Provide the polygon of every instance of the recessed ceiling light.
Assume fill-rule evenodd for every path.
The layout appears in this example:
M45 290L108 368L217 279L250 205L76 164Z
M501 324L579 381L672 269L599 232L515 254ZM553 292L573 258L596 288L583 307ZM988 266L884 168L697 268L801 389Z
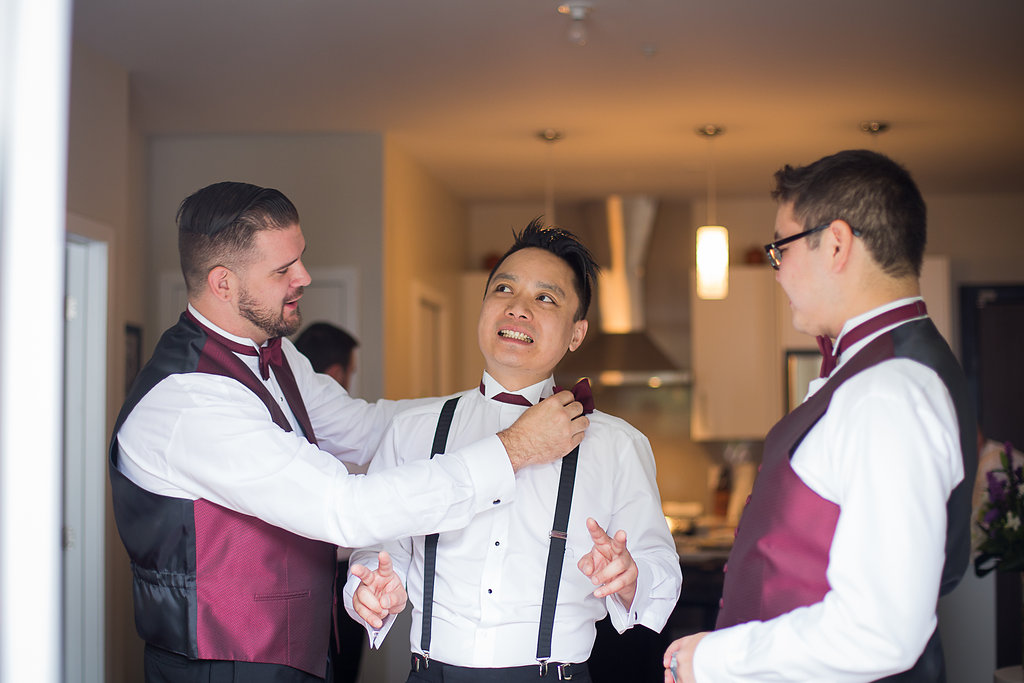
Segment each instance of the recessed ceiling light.
M872 135L877 135L888 130L890 125L886 122L875 120L864 120L866 121L861 121L859 125L861 130Z

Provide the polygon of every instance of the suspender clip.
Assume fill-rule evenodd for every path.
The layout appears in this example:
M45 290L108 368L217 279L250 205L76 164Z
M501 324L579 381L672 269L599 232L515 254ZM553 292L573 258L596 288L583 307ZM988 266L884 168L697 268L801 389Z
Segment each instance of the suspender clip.
M561 681L567 681L572 680L573 676L570 668L572 664L561 663L563 664L558 664L557 668L558 680Z
M544 678L547 674L547 667L548 661L549 660L545 659L538 660L539 664L539 677Z

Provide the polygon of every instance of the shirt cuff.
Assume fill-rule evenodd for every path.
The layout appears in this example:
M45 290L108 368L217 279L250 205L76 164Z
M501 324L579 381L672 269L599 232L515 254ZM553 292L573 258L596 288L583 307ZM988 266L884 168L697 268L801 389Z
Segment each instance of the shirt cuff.
M732 680L734 665L745 651L743 633L761 622L746 622L723 630L710 632L700 641L694 653L693 662L695 680L704 683L724 682Z
M503 444L497 435L493 435L461 448L457 452L470 474L476 494L475 512L480 512L494 507L512 502L514 498L515 488L515 474Z
M653 582L649 567L637 562L638 575L632 604L628 608L622 604L616 594L608 595L605 600L611 623L618 633L622 633L626 630L641 622L641 616L649 603L651 586ZM652 630L661 630L657 628Z
M344 608L351 618L364 627L368 635L369 644L371 649L378 649L397 618L397 615L389 615L384 619L381 629L375 629L357 614L353 606L353 596L360 583L360 578L350 574L343 589Z

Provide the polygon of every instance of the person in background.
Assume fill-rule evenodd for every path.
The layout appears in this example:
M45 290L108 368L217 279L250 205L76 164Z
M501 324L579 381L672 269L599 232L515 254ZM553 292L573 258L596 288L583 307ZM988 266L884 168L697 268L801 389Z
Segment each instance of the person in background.
M926 206L907 170L874 151L843 151L802 167L786 167L775 173L777 209L775 241L765 247L779 283L788 298L795 329L818 337L826 363L803 403L773 427L766 437L762 466L730 554L716 630L676 640L664 653L665 681L752 681L945 681L936 612L938 599L959 584L969 560L971 495L976 467L976 420L961 367L927 315L918 281L926 239Z
M681 586L680 564L662 511L652 450L646 437L621 419L593 411L586 439L561 463L518 471L517 488L522 494L514 505L484 513L464 529L429 537L419 535L355 552L344 596L349 613L368 627L371 646L378 646L407 601L406 584L413 601L411 644L413 656L409 681L451 681L590 680L587 663L595 638L595 624L608 614L619 633L639 623L659 632L675 606ZM371 474L439 454L437 460L516 420L532 404L557 391L552 374L557 362L583 342L596 266L588 250L568 231L542 227L538 219L523 230L490 274L479 318L477 339L486 364L480 385L449 400L408 410L394 421L370 467ZM577 384L584 407L589 407L589 383Z
M307 326L294 341L296 348L308 359L315 372L328 375L349 392L355 370L355 349L358 345L357 340L347 331L328 322L318 321ZM365 633L361 625L350 618L339 601L333 623L336 631L330 642L332 658L334 683L353 683L357 680L365 639ZM348 572L348 561L353 549L338 547L337 554L336 596L343 588ZM363 473L366 467L350 467L349 471Z
M301 327L299 302L310 278L301 259L306 247L295 206L279 191L243 183L223 182L200 189L182 202L177 215L180 259L188 293L188 308L163 336L130 391L113 430L109 453L113 508L119 532L131 560L136 627L145 644L145 677L149 683L235 680L250 683L312 683L325 680L330 668L328 649L336 567L336 545L360 546L406 535L460 529L476 514L510 504L517 496L516 470L556 459L581 440L588 421L570 392L562 392L528 411L510 428L491 433L440 461L422 462L368 476L349 476L344 463L366 464L399 405L392 401L367 402L351 398L332 378L317 374L287 338Z
M310 362L315 372L326 374L331 377L347 391L350 391L351 380L356 370L355 350L358 346L357 340L345 330L327 322L311 322L295 340L295 346Z

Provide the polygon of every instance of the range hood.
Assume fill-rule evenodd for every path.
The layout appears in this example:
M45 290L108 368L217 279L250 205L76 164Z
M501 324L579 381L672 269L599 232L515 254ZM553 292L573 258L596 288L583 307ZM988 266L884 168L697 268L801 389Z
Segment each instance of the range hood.
M605 200L605 213L610 251L610 265L602 269L598 277L596 300L600 314L600 330L592 325L581 347L564 358L556 371L563 376L588 376L596 383L604 385L639 385L660 386L685 384L689 382L689 373L679 369L646 333L643 278L648 246L657 207L656 199L645 196L624 197L615 194Z

